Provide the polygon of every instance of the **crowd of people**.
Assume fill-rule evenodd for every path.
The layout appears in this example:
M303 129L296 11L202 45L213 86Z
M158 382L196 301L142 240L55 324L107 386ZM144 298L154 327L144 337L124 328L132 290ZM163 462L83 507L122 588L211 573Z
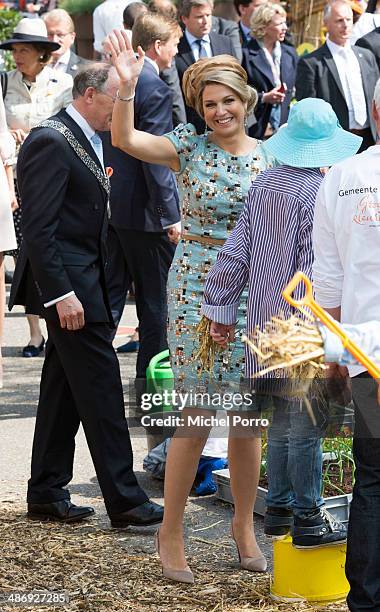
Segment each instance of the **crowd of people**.
M170 0L133 1L105 0L94 12L94 62L76 55L74 23L66 11L51 7L41 17L22 17L11 37L0 44L0 49L11 51L16 69L2 74L0 104L0 341L5 309L4 254L13 256L16 263L9 306L24 305L31 337L21 354L36 358L45 351L27 498L29 518L74 522L92 515L93 508L73 505L67 487L72 477L76 432L82 423L112 527L161 525L155 536L165 578L191 584L195 578L185 558L183 531L185 505L211 428L189 426L188 416L209 414L209 408L188 404L182 412L184 422L171 441L166 463L164 508L150 500L135 478L118 360L112 345L132 282L135 294L139 340L136 367L136 405L146 391L146 370L152 358L168 347L177 390L234 392L257 372L259 364L240 339L240 332L261 326L278 312L292 313L280 293L298 269L314 280L316 299L336 320L353 325L379 320L377 260L380 208L377 162L380 125L379 36L374 3L353 25L358 3L334 0L324 7L325 44L299 59L288 32L284 6L264 0L234 0L237 22L213 15L213 0L183 0L177 8ZM323 431L313 424L298 399L265 394L244 406L233 406L230 414L259 414L270 402L273 418L268 431L268 495L264 529L267 535L280 536L292 531L293 545L305 549L342 543L347 539L346 527L327 513L321 496ZM357 470L348 535L347 574L350 584L348 607L355 612L380 609L377 542L380 486L375 383L357 389L354 384L369 374L361 368L350 371L357 419L353 452ZM260 429L235 426L229 431L228 456L234 507L231 531L243 570L264 572L268 564L256 541L252 518L259 476L261 446ZM221 346L210 373L197 361L197 329ZM326 355L342 366L329 366L333 374L350 361L341 346L325 332ZM352 331L369 339L377 324ZM42 337L39 319L45 318L49 338Z

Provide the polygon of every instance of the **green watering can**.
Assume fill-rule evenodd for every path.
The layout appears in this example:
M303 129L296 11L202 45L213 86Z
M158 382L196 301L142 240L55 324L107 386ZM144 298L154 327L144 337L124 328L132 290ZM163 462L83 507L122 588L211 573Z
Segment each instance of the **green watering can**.
M153 401L149 413L164 412L172 412L172 404L163 396L163 392L166 390L168 396L174 390L174 375L169 360L169 350L167 349L152 357L146 371L146 379L147 381L146 392L151 395ZM158 395L161 395L161 401L159 400Z

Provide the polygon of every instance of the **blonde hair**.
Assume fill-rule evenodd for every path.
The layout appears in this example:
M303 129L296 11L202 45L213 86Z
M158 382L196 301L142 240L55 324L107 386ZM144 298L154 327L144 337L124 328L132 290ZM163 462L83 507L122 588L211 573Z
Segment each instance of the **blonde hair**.
M132 46L135 51L139 45L145 52L158 40L165 44L171 37L176 36L180 38L183 34L178 22L163 15L156 13L149 13L149 12L140 16L136 19L132 29Z
M236 93L242 102L247 105L247 115L251 113L256 105L258 97L256 90L251 87L247 84L247 74L238 61L233 56L225 54L199 60L187 68L183 76L183 81L182 86L185 98L186 104L195 109L200 116L204 118L203 105L203 93L206 86L210 84L218 84L226 86Z
M47 21L51 23L54 22L65 23L68 29L68 33L73 33L75 29L74 27L74 23L71 17L67 11L63 9L58 8L44 14L42 17L46 24Z
M273 3L268 3L258 7L253 13L251 19L250 23L251 27L251 33L255 38L260 40L264 38L265 34L265 30L272 20L274 16L278 15L286 17L286 12L283 7L279 4Z

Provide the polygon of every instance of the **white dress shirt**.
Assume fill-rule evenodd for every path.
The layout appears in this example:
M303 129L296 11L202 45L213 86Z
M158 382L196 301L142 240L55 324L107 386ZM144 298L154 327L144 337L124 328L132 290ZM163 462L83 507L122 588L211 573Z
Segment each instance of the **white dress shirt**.
M89 141L91 145L98 157L104 168L103 159L99 157L99 153L92 140L93 137L96 133L94 129L90 126L86 120L77 110L71 103L66 109L67 114L75 121L83 132L86 137ZM75 295L75 291L71 291L66 294L52 300L46 303L44 303L44 307L47 308L70 296Z
M341 328L354 343L380 368L380 321L370 321L365 323L354 325L342 324ZM320 330L324 343L325 358L326 362L335 362L344 365L357 364L357 360L351 354L348 350L344 348L342 340L325 326L321 325Z
M326 43L333 57L342 86L349 114L349 129L363 129L369 126L365 97L360 66L357 58L352 49L350 44L343 46L336 44L327 38Z
M94 129L90 126L86 120L71 103L66 110L67 114L77 123L90 143L98 158L101 163L104 171L104 165L103 156L102 152L100 153L98 148L94 145L93 138L96 133Z
M197 41L201 39L194 36L186 29L185 34L186 37L193 54L196 62L199 58L200 49ZM207 57L213 57L209 34L202 36L203 45L206 53L207 53Z
M70 55L71 53L69 48L63 55L59 57L58 61L54 64L51 64L52 69L63 73L66 73L68 64L69 64L70 59Z
M145 56L145 61L146 61L153 66L158 76L159 74L159 68L156 62L152 59L146 55Z
M331 308L341 307L341 322L352 324L363 323L372 320L380 320L380 275L379 271L380 249L380 145L374 145L362 153L333 166L324 178L316 199L313 230L313 246L315 259L313 269L313 281L316 300L322 307ZM361 366L352 366L352 375L358 374L365 369Z
M123 11L130 3L136 0L105 0L94 9L93 16L94 48L97 52L102 53L103 49L102 44L107 35L114 29L123 30Z

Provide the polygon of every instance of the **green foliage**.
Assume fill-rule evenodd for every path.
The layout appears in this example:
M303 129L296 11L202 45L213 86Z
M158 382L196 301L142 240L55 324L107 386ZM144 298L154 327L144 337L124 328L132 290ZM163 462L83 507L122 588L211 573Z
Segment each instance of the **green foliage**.
M346 492L345 487L347 474L350 473L350 480L354 485L355 479L355 467L352 455L352 437L346 437L342 436L335 438L328 438L323 441L323 452L329 454L329 459L323 462L323 471L322 494L323 495L327 486L334 490L338 496ZM264 433L262 441L262 456L260 468L260 478L266 477L267 459L267 440Z
M60 0L59 4L59 8L61 8L65 10L71 15L79 14L83 14L87 13L92 14L94 10L103 0Z
M17 24L22 16L19 12L11 10L0 10L0 42L10 38ZM8 51L4 53L5 69L10 70L15 67L11 53Z
M332 439L325 439L323 443L323 452L328 453L331 458L324 462L323 475L323 493L326 486L328 485L336 491L337 495L344 494L346 491L344 487L346 478L349 474L353 485L355 481L355 466L352 455L352 437L340 437ZM332 474L334 474L334 482L332 482Z

